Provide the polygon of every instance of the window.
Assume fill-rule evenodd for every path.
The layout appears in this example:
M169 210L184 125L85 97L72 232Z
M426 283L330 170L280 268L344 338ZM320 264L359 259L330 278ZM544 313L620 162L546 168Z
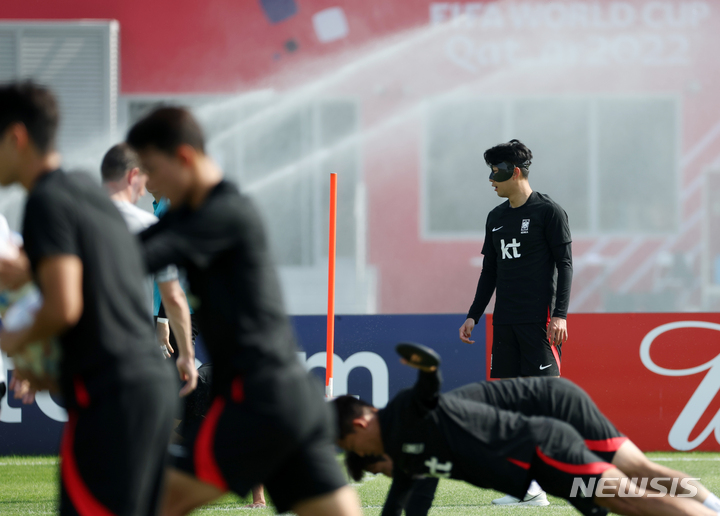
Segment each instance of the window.
M574 234L668 233L678 230L679 208L678 187L678 102L672 97L640 98L550 98L491 99L458 99L438 101L429 104L426 115L427 135L423 176L423 233L430 238L480 238L484 232L484 223L488 212L501 201L488 186L488 170L483 159L484 150L496 144L518 138L532 150L534 157L529 176L533 189L548 194L567 211Z
M338 172L338 209L337 258L355 259L357 233L355 212L356 186L360 178L358 146L352 137L358 129L357 108L355 102L339 99L327 99L283 104L283 99L267 92L258 92L238 97L220 98L183 97L159 99L130 97L127 103L127 118L129 125L157 106L167 104L190 106L203 124L211 156L218 161L226 176L252 197L261 211L270 239L275 261L281 266L313 266L327 259L329 184L329 173Z
M118 44L119 24L113 21L2 21L0 25L0 82L30 79L50 87L57 97L61 113L61 118L57 138L58 149L63 154L63 165L68 169L80 168L99 175L98 165L102 156L116 136L118 77ZM0 191L0 209L14 229L19 229L25 195L24 190L18 187Z

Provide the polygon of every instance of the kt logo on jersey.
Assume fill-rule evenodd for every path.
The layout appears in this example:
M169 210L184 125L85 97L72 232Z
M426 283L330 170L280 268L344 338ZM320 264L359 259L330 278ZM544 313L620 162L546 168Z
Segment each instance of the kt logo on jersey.
M513 238L512 242L506 244L504 239L500 239L501 247L502 259L509 259L520 258L521 254L517 251L522 243L518 242Z

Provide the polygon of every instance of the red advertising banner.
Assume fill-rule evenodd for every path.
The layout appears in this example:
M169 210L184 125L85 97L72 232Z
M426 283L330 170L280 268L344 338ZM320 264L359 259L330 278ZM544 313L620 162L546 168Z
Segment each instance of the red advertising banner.
M575 382L588 392L608 418L644 451L673 450L720 451L720 313L659 313L655 314L573 314L568 317L569 340L562 348L562 376ZM492 317L486 319L488 379L492 341Z

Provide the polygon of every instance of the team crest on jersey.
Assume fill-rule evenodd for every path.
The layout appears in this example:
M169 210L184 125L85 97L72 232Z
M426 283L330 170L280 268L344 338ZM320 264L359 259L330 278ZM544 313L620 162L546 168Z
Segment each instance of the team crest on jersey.
M530 219L524 219L522 220L521 229L521 234L526 234L530 231L529 230Z
M413 454L418 455L424 453L424 443L404 443L402 447L403 453L409 454Z

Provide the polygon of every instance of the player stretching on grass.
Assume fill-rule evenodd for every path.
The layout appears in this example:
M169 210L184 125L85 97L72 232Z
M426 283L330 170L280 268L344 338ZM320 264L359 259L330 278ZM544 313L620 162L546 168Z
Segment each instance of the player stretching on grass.
M463 480L479 487L496 489L513 495L524 493L533 477L549 493L566 499L582 513L588 515L606 514L606 509L621 514L674 515L713 515L719 513L690 498L666 496L654 498L644 486L638 486L622 471L589 450L582 436L570 425L557 419L525 415L508 411L455 394L440 395L439 360L431 350L414 345L411 353L405 353L410 365L422 369L415 387L399 394L381 411L348 395L335 400L340 431L339 446L360 456L388 454L393 461L393 471L402 471L408 475L428 475ZM598 435L617 434L607 420L589 415L583 424ZM570 382L553 384L559 392L537 396L546 403L564 404L563 392ZM569 406L571 411L588 409L587 401L580 395ZM604 485L603 489L583 491L577 486ZM638 494L634 497L624 497L617 494L630 491ZM499 396L513 399L512 395L501 390ZM511 391L515 381L503 384ZM687 481L680 485L687 489Z
M171 263L186 269L194 309L213 364L213 404L195 435L188 435L180 448L174 447L174 466L169 472L163 514L167 516L183 515L231 490L243 496L255 485L264 483L280 513L291 509L301 516L360 515L356 494L347 486L334 454L331 420L320 390L297 359L292 329L283 309L280 288L258 212L248 198L223 179L217 165L205 153L204 137L198 124L188 111L178 108L160 108L136 124L128 133L127 142L137 151L153 186L170 200L170 211L142 234L149 271L153 272Z
M670 491L674 479L684 479L696 489L694 499L715 511L720 511L720 500L697 481L693 480L687 475L650 461L627 437L623 436L601 412L592 400L581 388L569 381L559 378L521 378L491 382L474 383L449 392L444 396L456 396L460 398L488 404L500 409L518 412L526 416L544 416L554 418L570 424L583 438L587 447L604 461L612 464L632 478L657 478L659 483ZM413 500L418 494L418 490L401 470L393 475L393 483L386 504L398 506L397 500L417 505ZM349 469L355 478L363 467L369 471L380 469L383 473L392 472L392 463L388 461L380 462L378 456L374 461L378 464L362 464L362 459L356 460L349 453L345 460L351 465ZM421 500L426 500L428 492L421 493ZM686 493L685 489L676 487L678 493ZM412 515L424 515L428 513L416 511ZM431 504L426 503L428 510ZM436 489L430 488L431 493Z
M60 515L105 515L126 516L149 515L156 513L165 463L166 449L177 401L176 383L171 368L164 362L156 344L154 328L148 315L144 283L144 268L137 239L130 234L122 217L105 193L88 174L66 174L59 169L60 158L54 147L59 115L56 100L49 90L29 83L0 86L0 182L4 187L19 182L28 192L23 224L24 254L14 265L4 262L1 271L17 270L16 278L0 273L2 284L12 286L24 274L31 275L42 292L43 302L30 328L0 334L0 346L11 356L29 344L57 337L62 351L59 387L69 414L61 445L60 493ZM26 271L21 264L29 258L29 267Z

